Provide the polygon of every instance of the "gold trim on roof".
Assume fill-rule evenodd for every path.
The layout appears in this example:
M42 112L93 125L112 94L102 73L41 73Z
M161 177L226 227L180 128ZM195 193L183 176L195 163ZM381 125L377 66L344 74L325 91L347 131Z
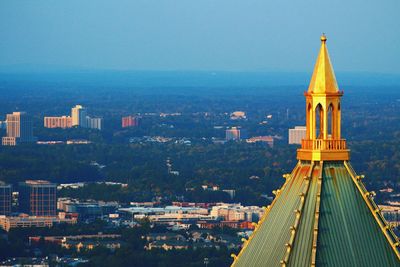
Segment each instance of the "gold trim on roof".
M274 205L277 200L284 189L287 185L294 177L294 175L297 169L300 168L301 163L299 160L292 172L286 180L284 184L280 189L278 193L275 197L271 204L267 207L265 212L264 214L257 224L253 232L250 236L249 238L244 244L238 255L232 254L231 255L231 256L234 260L231 266L232 267L236 266L237 261L245 250L247 246L256 234L259 228L268 216L269 212Z
M398 239L394 232L389 226L378 207L371 197L371 193L367 191L364 185L360 179L357 179L357 175L351 165L346 161L344 161L344 165L347 170L352 178L353 181L359 191L377 223L378 223L379 227L385 236L399 260L400 260L400 253L398 249Z
M317 184L317 198L315 210L314 219L313 236L311 262L311 266L314 267L316 266L317 243L318 237L318 233L319 227L318 229L319 219L320 203L321 199L322 179L323 165L323 161L321 161L320 164L320 171Z
M310 168L308 173L306 177L305 178L305 188L301 194L300 195L300 204L298 209L293 212L296 212L296 217L294 225L290 228L291 232L291 236L288 244L287 245L287 249L283 259L281 261L281 265L282 267L286 267L289 262L291 253L292 251L292 247L296 238L297 230L301 221L306 198L310 188L312 174L314 170L315 166L315 162L311 162Z

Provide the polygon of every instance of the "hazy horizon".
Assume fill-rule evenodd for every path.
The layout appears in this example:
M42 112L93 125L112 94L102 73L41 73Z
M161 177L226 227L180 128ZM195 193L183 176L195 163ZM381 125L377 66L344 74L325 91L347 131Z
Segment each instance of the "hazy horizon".
M338 72L359 72L400 74L399 49L400 37L397 33L400 24L397 13L400 8L400 2L393 0L381 2L363 1L359 0L350 2L342 0L330 4L315 0L286 2L278 2L255 0L245 2L228 0L212 1L168 0L106 1L101 0L77 1L7 1L0 1L0 69L12 69L16 72L28 69L45 72L52 68L59 69L133 71L228 71L251 72L312 72L320 44L319 37L323 31L329 36L327 42L334 68Z
M287 86L296 87L307 89L311 78L311 71L307 72L256 72L222 71L120 71L98 70L74 70L28 71L2 71L0 68L0 80L3 84L0 89L12 82L20 83L32 86L40 84L43 82L56 88L70 85L87 86L97 86L113 88L117 87L121 88L125 87L130 88L139 87L151 89L156 87L160 88L175 87L199 88L204 87L212 88L225 87L248 89L252 87L283 87ZM391 87L398 88L400 85L400 74L394 74L371 73L359 72L342 72L338 71L336 75L340 90L346 90L349 86L362 87Z

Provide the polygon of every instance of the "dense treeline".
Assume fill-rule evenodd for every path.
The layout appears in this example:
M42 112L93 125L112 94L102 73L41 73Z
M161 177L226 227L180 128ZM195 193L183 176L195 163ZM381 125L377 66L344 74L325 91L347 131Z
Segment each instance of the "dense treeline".
M60 195L108 200L116 200L126 203L130 201L147 201L159 196L168 201L181 199L198 202L233 201L249 204L265 204L265 199L261 198L261 194L269 194L283 183L282 174L290 172L296 163L295 154L296 147L278 143L273 149L262 145L242 143L213 144L199 142L190 146L172 143L160 144L110 144L35 146L1 147L0 152L0 180L15 184L26 179L44 179L60 183L91 181L112 181L128 183L128 187L93 185L79 190L62 190ZM353 141L349 144L352 150L352 163L356 171L367 176L366 182L374 189L379 189L389 182L394 186L400 180L400 155L399 151L400 139L395 138L390 141ZM201 185L218 186L222 189L236 189L236 196L231 200L228 194L220 191L203 191ZM166 163L167 158L171 160L173 170L179 171L179 175L168 174ZM104 164L102 168L92 163Z
M284 181L280 178L283 173L289 171L294 165L296 161L292 156L295 151L293 147L277 148L272 149L258 144L230 143L219 145L201 143L190 146L170 143L171 144L151 144L113 145L103 144L81 145L74 146L66 145L44 146L19 146L12 148L4 148L0 150L0 179L14 184L25 179L45 179L59 183L65 183L81 181L115 181L129 184L128 188L113 188L110 194L106 194L107 189L100 185L91 188L91 192L84 191L82 195L97 197L103 196L105 200L120 200L124 202L143 200L150 200L157 195L173 200L183 195L187 201L229 201L229 196L224 192L210 192L200 189L201 185L215 185L223 189L237 189L235 201L261 203L260 194L268 194ZM166 163L168 157L171 161L173 169L179 171L179 175L168 174ZM101 168L91 163L96 162L106 167ZM74 196L73 192L68 191L64 194ZM249 179L255 175L260 179Z

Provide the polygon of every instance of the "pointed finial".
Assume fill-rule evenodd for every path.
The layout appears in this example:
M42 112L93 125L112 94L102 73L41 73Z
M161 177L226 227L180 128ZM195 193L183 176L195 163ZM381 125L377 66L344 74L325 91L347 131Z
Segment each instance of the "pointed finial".
M323 33L321 37L321 42L326 42L327 39L325 33Z

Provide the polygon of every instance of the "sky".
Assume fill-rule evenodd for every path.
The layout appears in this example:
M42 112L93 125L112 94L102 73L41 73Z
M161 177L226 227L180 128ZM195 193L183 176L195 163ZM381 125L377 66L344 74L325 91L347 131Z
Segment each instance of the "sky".
M385 73L400 74L400 0L373 1L369 0L340 0L332 1L310 0L151 0L60 0L56 1L34 0L30 1L0 0L0 69L32 69L62 68L101 70L214 71L311 72L319 50L321 33L325 32L328 39L327 44L335 71Z

